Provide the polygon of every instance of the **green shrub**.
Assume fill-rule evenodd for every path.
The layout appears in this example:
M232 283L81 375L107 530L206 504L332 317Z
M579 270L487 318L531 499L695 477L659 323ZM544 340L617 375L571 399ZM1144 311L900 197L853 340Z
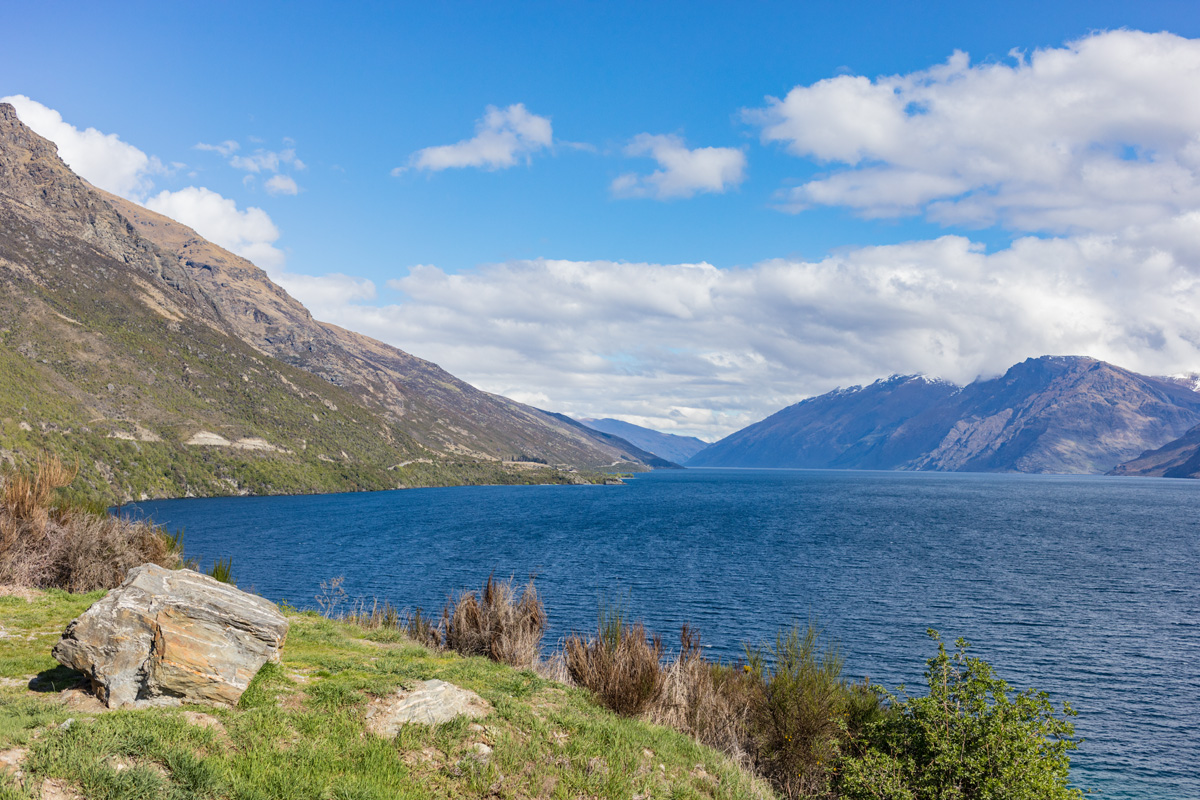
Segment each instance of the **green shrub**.
M220 582L232 585L237 585L232 576L232 559L231 558L218 559L209 570L208 575Z
M852 708L856 720L878 712L879 702L875 694L847 684L841 678L843 658L838 647L832 644L822 649L816 624L811 622L803 632L796 626L778 634L774 648L768 654L762 647L747 651L747 671L757 678L758 685L751 698L750 740L748 744L760 773L767 778L787 797L823 796L828 794L843 744L849 739Z
M1015 695L986 662L967 654L968 642L958 638L954 654L949 653L935 630L928 633L938 644L938 653L927 662L928 696L899 699L889 695L892 711L868 726L854 753L843 760L836 788L842 797L858 800L893 797L897 800L962 800L1001 798L1016 800L1067 800L1083 797L1082 792L1068 787L1069 751L1077 748L1073 725L1066 718L1076 713L1065 703L1060 716L1045 693L1028 689Z

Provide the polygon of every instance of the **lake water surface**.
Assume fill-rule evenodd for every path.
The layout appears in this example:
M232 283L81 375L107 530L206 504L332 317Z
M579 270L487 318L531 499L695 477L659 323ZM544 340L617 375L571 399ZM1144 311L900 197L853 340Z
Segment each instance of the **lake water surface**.
M474 487L341 495L159 501L132 509L185 534L185 550L206 568L218 557L232 557L235 579L268 598L313 608L320 581L342 575L350 597L388 599L397 606L439 611L449 592L480 585L489 575L535 577L553 626L550 639L595 626L598 601L615 598L669 641L685 621L699 628L713 657L736 658L745 643L770 641L779 627L814 618L844 649L847 676L920 689L924 662L935 651L924 631L936 627L949 642L961 635L1016 688L1034 686L1077 707L1076 732L1087 740L1073 756L1073 781L1108 798L1200 799L1200 482L1126 478L774 470L686 470L642 474L622 487Z

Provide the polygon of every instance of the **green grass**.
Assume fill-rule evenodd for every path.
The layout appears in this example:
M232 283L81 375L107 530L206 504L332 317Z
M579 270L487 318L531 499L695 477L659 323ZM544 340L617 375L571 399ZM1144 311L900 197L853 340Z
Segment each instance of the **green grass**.
M668 729L617 716L598 706L590 695L487 660L431 651L388 632L371 632L313 614L289 612L291 627L280 664L264 666L235 708L138 709L91 714L63 707L56 691L28 691L22 683L54 666L48 654L56 631L101 596L43 592L32 601L0 596L0 621L6 633L0 676L10 679L0 691L0 749L28 748L25 768L33 780L60 779L88 798L227 798L239 800L289 798L564 798L749 798L771 794L720 754ZM464 718L439 726L407 725L390 741L364 731L366 704L416 680L438 678L475 691L491 703L494 710L476 724ZM27 796L10 778L0 778L0 799ZM185 710L202 711L220 724L207 728L187 721ZM494 749L486 764L471 756L481 741Z

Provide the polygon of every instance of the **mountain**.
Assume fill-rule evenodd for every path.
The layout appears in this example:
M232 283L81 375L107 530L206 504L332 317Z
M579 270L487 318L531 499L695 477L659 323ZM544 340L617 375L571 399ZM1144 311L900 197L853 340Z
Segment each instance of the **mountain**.
M626 439L615 434L602 431L592 428L566 415L552 413L552 415L564 423L588 432L588 436L595 436L604 441L609 441L626 449L631 455L635 456L643 463L652 468L661 469L682 469L680 465L634 445Z
M92 187L69 170L50 143L22 125L11 105L0 104L0 461L14 463L39 448L55 451L78 463L84 479L105 499L235 492L321 491L468 482L502 482L530 479L514 461L588 469L620 464L630 469L647 468L633 445L565 422L556 416L476 389L427 361L366 337L314 320L307 310L250 263L204 240L191 229ZM558 479L541 470L537 480Z
M1181 437L1153 450L1148 450L1137 457L1114 468L1109 474L1124 476L1160 477L1179 478L1200 478L1200 425L1189 430Z
M904 424L932 406L947 399L958 389L951 384L929 380L921 376L893 376L864 387L854 386L802 401L711 445L687 462L686 466L890 469L921 454L920 446L897 452L896 437Z
M651 429L610 418L601 419L584 419L578 420L591 429L618 436L640 448L677 464L682 464L707 447L708 443L697 438L664 433Z
M693 466L781 467L1100 474L1146 450L1162 446L1200 422L1200 396L1182 381L1144 376L1091 358L1046 356L1019 363L998 378L976 381L964 387L916 376L895 376L871 385L839 390L795 404L710 446L687 463Z

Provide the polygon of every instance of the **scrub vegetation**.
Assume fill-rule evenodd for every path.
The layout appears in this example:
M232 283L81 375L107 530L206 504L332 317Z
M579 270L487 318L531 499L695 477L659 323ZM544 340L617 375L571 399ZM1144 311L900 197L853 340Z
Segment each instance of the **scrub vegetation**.
M420 610L399 613L391 605L357 605L341 618L375 634L425 643L431 649L479 655L533 670L543 678L586 689L596 705L617 715L665 726L723 754L783 797L918 800L967 800L975 798L1082 798L1082 791L1069 786L1069 752L1077 747L1069 704L1057 710L1046 695L1031 689L1017 694L960 638L949 653L935 630L928 631L938 650L926 663L927 695L895 695L884 688L843 678L843 655L836 644L823 644L816 622L781 630L772 645L747 646L744 659L730 665L704 659L699 631L684 625L673 657L660 639L614 604L601 607L595 634L573 634L550 656L527 658L545 625L545 615L531 583L519 597L512 584L489 578L482 592L465 592L449 602L437 624ZM487 643L524 642L520 660L507 655L513 648Z
M0 497L0 584L45 588L53 587L80 593L117 586L130 568L149 562L173 569L181 566L181 541L152 524L107 515L104 509L66 500L61 492L77 477L77 468L65 466L56 456L43 453L27 471L8 470L4 475L3 493Z
M137 709L99 713L71 705L79 675L56 666L48 653L67 622L101 597L52 590L26 592L27 598L0 595L0 617L9 636L0 656L0 754L22 751L21 780L0 769L0 798L26 798L48 786L97 800L121 798L380 798L684 798L768 799L773 792L727 757L669 728L617 715L597 705L589 693L482 657L424 648L393 629L368 630L351 622L288 610L291 627L280 665L265 665L235 708ZM366 732L365 714L368 703L414 681L437 678L477 692L494 707L477 725L463 719L436 726L408 724L391 740ZM493 748L488 759L477 758L478 743Z

